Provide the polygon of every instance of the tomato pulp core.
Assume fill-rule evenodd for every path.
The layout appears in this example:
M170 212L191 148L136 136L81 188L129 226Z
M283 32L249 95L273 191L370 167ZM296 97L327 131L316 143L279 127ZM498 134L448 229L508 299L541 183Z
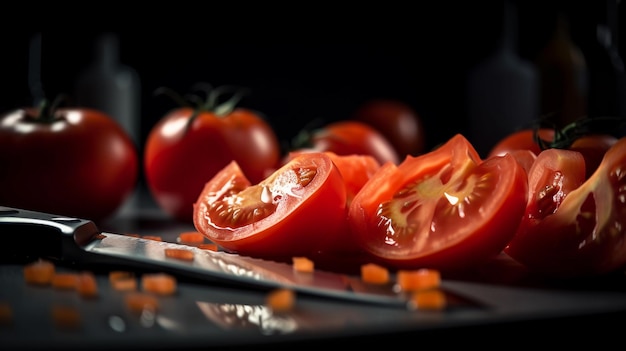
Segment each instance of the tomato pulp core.
M452 225L447 223L468 220L473 216L479 215L479 206L471 206L476 200L484 196L488 196L488 190L484 191L480 189L490 189L484 184L492 181L488 173L477 172L476 165L471 159L458 167L451 165L446 165L435 173L408 183L394 195L392 199L381 203L378 208L377 213L378 226L386 231L385 244L415 251L427 250L427 245L442 245L446 242L451 241L457 236L451 231ZM442 232L441 240L427 239L438 232Z
M209 204L207 212L213 214L209 217L211 226L218 228L239 228L259 221L275 213L278 206L286 197L298 198L303 189L313 180L317 173L317 169L311 168L290 168L278 171L257 185L240 188L234 182L228 183L232 188Z

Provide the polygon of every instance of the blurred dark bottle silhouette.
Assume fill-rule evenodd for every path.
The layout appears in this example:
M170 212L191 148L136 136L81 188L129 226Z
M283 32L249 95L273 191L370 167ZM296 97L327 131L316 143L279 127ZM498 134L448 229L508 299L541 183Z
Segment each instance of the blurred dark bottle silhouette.
M94 43L94 57L92 61L79 75L75 84L74 96L77 106L94 108L106 113L117 121L135 143L138 151L139 159L141 160L142 145L140 133L141 127L140 121L141 111L140 99L141 87L139 76L132 67L122 64L120 60L119 39L117 35L112 33L104 33L97 37ZM135 194L129 198L118 212L132 211L139 206L139 190L143 185L143 174L140 166L140 174Z
M583 17L590 20L583 25L585 37L591 38L588 42L582 42L581 47L587 63L589 82L588 89L588 113L589 117L608 116L626 116L626 76L624 64L618 48L618 0L602 0L594 3L594 8L590 8L588 15Z
M570 29L570 16L564 7L556 7L554 15L554 29L546 44L540 51L535 61L539 72L540 86L540 111L543 118L560 128L576 120L587 116L588 84L587 62L578 44L573 40Z
M506 135L518 129L529 126L531 122L539 116L538 95L538 82L537 73L532 63L523 59L518 55L517 46L518 14L514 2L506 0L502 3L503 9L501 37L495 52L489 56L470 71L468 78L467 94L469 129L469 139L482 157L486 157L493 146Z
M107 113L121 125L135 142L137 146L141 146L140 141L140 88L140 80L136 70L120 62L119 39L116 34L106 33L96 37L94 55L94 59L78 77L75 86L74 98L79 106L95 108Z

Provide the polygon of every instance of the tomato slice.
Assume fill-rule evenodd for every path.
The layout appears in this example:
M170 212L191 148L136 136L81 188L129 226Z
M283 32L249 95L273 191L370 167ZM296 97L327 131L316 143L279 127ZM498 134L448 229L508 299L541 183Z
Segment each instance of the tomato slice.
M341 173L328 155L316 152L299 154L258 184L254 185L244 175L236 162L232 162L208 181L194 206L194 224L197 230L225 250L245 255L290 262L294 256L311 256L323 251L342 251L348 248L346 191Z
M344 184L346 188L348 205L363 186L380 167L381 165L378 160L371 155L363 154L359 154L341 155L331 151L322 151L331 158L343 176ZM284 161L285 163L302 153L313 152L320 152L310 149L302 149L295 151L290 151Z
M533 271L543 275L564 278L568 278L608 274L626 265L626 138L622 138L608 150L599 166L589 178L585 180L584 158L579 152L559 150L547 150L538 156L537 165L533 167L529 176L530 194L526 215L521 223L517 233L505 250L507 254ZM554 163L556 168L548 169L540 164ZM560 200L555 207L555 196ZM550 197L543 195L548 189ZM547 180L548 187L544 186Z
M386 164L364 185L351 204L348 218L355 241L379 262L396 269L434 268L446 272L458 272L485 261L500 253L514 234L525 208L527 188L526 172L512 155L495 156L483 161L476 151L464 136L457 134L439 148L416 157L408 156L400 165Z

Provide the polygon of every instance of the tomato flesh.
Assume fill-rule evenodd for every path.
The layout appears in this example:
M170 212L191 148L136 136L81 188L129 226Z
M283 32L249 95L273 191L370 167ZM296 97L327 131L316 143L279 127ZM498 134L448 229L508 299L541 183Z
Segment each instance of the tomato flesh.
M400 165L384 164L353 200L349 210L349 220L355 241L380 262L395 268L432 268L451 272L465 269L499 254L513 236L525 208L527 185L525 171L512 155L493 157L483 161L468 141L461 135L456 135L438 149L416 157L408 156Z
M592 175L579 186L567 193L558 206L547 215L539 217L532 217L533 208L541 208L542 204L530 200L526 212L532 214L525 216L516 235L505 250L507 254L538 274L563 278L568 278L608 274L626 265L626 154L626 138L622 138L608 150L599 166ZM543 187L531 184L532 199L541 198L538 193ZM561 167L563 174L572 176L574 170ZM582 173L575 176L583 179L585 170L579 167L575 172ZM543 172L539 168L535 172Z
M329 251L341 251L349 248L346 219L346 191L341 174L328 155L321 153L304 153L295 157L258 184L253 185L245 176L234 160L208 181L194 206L194 224L197 230L226 250L249 256L268 258L283 261L290 261L295 256L310 256Z

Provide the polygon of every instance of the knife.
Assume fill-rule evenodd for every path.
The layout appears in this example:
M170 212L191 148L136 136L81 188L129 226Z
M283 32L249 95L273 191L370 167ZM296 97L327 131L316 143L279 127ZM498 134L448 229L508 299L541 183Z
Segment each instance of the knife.
M94 221L10 207L0 206L0 233L17 239L17 244L0 245L0 253L3 258L45 258L62 263L82 266L113 269L117 268L167 272L176 276L218 284L260 289L287 288L303 293L355 302L402 307L409 307L408 295L394 290L393 284L370 284L362 282L359 277L327 271L299 272L286 263L254 258L221 251L204 250L194 246L100 231ZM181 260L167 257L164 252L166 248L183 249L194 252L193 260ZM467 304L465 300L448 292L448 306Z

